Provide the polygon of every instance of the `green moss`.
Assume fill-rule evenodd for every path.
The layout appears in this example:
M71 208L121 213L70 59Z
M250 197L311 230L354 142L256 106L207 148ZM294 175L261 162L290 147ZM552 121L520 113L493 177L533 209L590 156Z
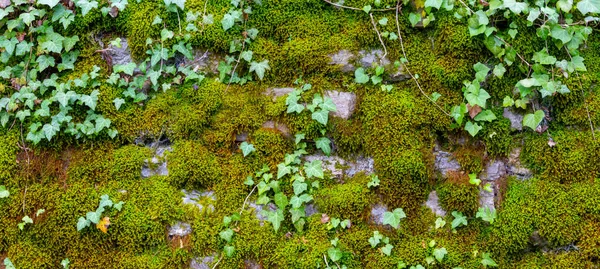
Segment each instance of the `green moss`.
M140 179L140 169L144 164L151 156L151 150L147 148L133 145L128 145L116 149L113 153L113 164L111 168L111 175L113 179L123 182L129 182Z
M144 59L146 56L146 38L156 38L160 32L160 28L159 25L152 25L152 22L155 16L167 17L165 8L157 3L157 1L144 1L140 3L131 3L130 7L131 13L127 21L128 39L128 46L134 59Z
M510 121L507 119L499 116L502 114L502 110L495 110L494 112L499 118L489 124L486 124L481 136L482 140L485 142L486 150L489 155L493 157L507 157L510 153L512 151L514 138L511 132L510 125Z
M253 133L251 137L251 141L256 149L255 153L259 156L258 157L264 160L263 162L268 164L272 167L274 167L279 163L283 161L286 153L292 152L292 141L284 137L278 130L274 129L259 129Z
M74 152L67 170L68 181L75 183L76 182L93 182L98 183L105 182L112 179L111 175L113 148L109 146L105 145L103 146L86 148L80 151Z
M456 159L461 166L463 170L469 173L478 173L482 171L483 167L483 157L484 153L482 149L476 148L472 146L466 145L458 148L454 155Z
M0 134L0 184L4 184L7 182L16 174L17 164L18 143L19 139L17 134L14 130L13 132Z
M456 183L445 183L438 186L436 190L438 194L440 204L447 212L458 211L463 213L466 215L473 216L477 210L479 205L479 190L474 186L468 184Z
M172 153L168 153L167 157L169 161L169 179L173 185L182 188L206 188L218 183L221 178L222 174L217 158L200 143L193 141L179 141L174 144Z
M543 178L559 182L573 182L590 181L597 177L600 170L600 163L596 161L600 158L599 144L593 140L590 133L583 131L564 130L550 133L556 145L552 147L548 146L548 138L544 136L533 135L527 136L522 158Z
M374 201L375 196L367 187L367 182L369 182L369 177L363 174L359 174L341 184L336 184L318 190L315 196L315 202L317 207L321 211L333 217L355 221L363 219L367 216L371 205Z

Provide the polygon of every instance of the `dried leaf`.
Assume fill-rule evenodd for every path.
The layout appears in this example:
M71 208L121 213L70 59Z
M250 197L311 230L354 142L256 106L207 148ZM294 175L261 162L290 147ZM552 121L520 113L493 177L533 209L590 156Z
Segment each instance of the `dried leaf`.
M551 138L547 141L549 142L547 142L550 147L554 147L556 144L556 142L552 139Z
M103 233L107 233L107 230L110 224L111 224L110 221L109 217L105 217L100 221L99 221L97 225L96 225L98 229L102 231Z
M468 104L467 103L467 107L469 115L473 120L482 110L482 108L477 105L473 106L472 106Z
M323 213L321 217L321 223L324 224L329 222L330 221L330 217L328 215Z

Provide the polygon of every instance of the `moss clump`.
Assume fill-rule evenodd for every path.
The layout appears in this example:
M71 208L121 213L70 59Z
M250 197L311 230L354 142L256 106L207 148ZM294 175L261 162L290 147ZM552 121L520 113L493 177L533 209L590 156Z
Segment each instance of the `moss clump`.
M7 182L16 174L17 164L18 143L19 139L16 131L8 133L1 132L0 135L0 184L4 184Z
M332 217L344 219L349 219L353 221L364 219L367 214L371 204L373 203L375 196L367 187L367 182L369 182L369 177L363 174L359 174L342 184L337 184L319 189L315 195L315 202L318 209Z
M67 170L68 181L73 183L78 182L96 182L94 183L106 182L112 179L111 175L113 148L109 145L99 146L82 149L84 150L74 152Z
M479 192L477 188L469 184L455 183L443 183L438 186L436 190L438 194L440 205L449 212L456 211L462 212L466 215L473 216L477 210L479 205Z
M130 8L130 14L127 21L128 39L128 46L134 59L142 59L146 57L146 39L151 38L156 38L160 32L160 25L152 25L152 22L155 16L160 16L163 18L167 18L166 14L164 14L165 8L157 3L157 1L143 1L140 3L131 3Z
M545 136L531 135L527 137L522 157L531 167L536 172L540 174L540 177L558 182L574 182L591 181L599 175L600 171L600 154L600 144L593 140L590 132L581 131L565 130L550 133L556 145L552 147L548 146L548 138Z
M512 134L511 136L510 122L507 118L499 117L498 119L488 124L486 124L481 136L482 139L485 143L487 153L492 157L507 157L510 153L513 147L513 143L514 139ZM493 112L497 115L501 115L503 110L496 110Z
M147 161L151 156L151 150L148 148L131 145L126 145L113 151L113 164L111 167L111 177L116 180L122 182L129 182L140 179L140 170L146 160Z
M483 167L483 154L484 156L483 150L473 147L469 146L465 146L459 148L454 154L458 162L461 166L463 170L469 173L478 173L482 171Z
M256 153L263 161L263 162L268 164L272 167L274 167L279 163L283 161L286 153L292 152L292 142L284 137L280 132L275 129L259 129L252 134L252 139L251 141L256 149Z
M179 141L173 145L173 152L167 154L167 158L169 162L169 179L173 185L182 188L206 188L218 183L221 178L222 172L218 161L214 154L210 152L200 143L193 141Z

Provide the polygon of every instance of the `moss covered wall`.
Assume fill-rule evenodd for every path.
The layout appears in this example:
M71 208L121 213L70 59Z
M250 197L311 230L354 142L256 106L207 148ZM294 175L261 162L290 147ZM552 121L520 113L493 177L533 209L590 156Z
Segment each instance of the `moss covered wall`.
M293 134L303 132L310 139L318 138L320 129L308 114L287 115L284 96L274 100L262 93L268 88L289 87L300 77L314 86L310 94L336 90L355 93L357 99L355 113L348 119L331 118L326 130L334 142L336 154L350 160L359 155L372 157L381 185L368 189L369 176L361 173L341 180L328 173L314 199L320 213L308 217L305 231L297 232L288 218L277 233L247 210L236 228L234 257L221 260L218 268L244 268L250 260L266 268L324 268L323 256L336 236L344 253L341 261L350 268L395 268L400 260L410 265L423 264L432 251L425 245L432 240L449 251L444 260L427 268L481 268L481 253L489 253L501 268L598 268L600 256L600 146L590 132L584 100L579 93L556 97L550 129L542 134L511 129L509 120L500 117L475 138L466 138L466 132L451 128L452 121L426 100L411 79L395 82L393 92L354 83L354 76L329 63L329 56L343 49L356 53L381 47L366 13L337 9L321 0L263 0L263 6L256 6L248 23L260 30L259 38L249 46L257 58L269 59L271 68L264 80L229 86L218 81L218 76L209 76L199 84L183 83L146 101L117 111L111 101L120 95L120 90L103 83L97 110L112 121L120 136L112 140L105 137L78 140L59 136L55 141L24 146L19 124L0 130L0 183L10 191L9 198L0 198L0 260L8 256L18 268L60 268L60 260L69 258L72 268L189 268L193 258L221 254L224 243L219 238L223 217L239 211L251 189L242 182L265 164L273 170L293 148ZM449 13L441 13L427 29L410 28L408 12L400 14L400 25L411 68L427 91L443 94L437 103L447 109L462 100L461 83L474 77L473 64L493 57L480 40L469 37L467 25ZM160 27L151 23L155 15L165 16L165 25L175 28L177 17L163 10L162 1L134 1L115 19L108 20L96 10L85 17L79 15L66 32L83 36L99 35L127 37L134 60L145 56L145 38L160 36ZM479 206L479 190L465 181L466 173L481 173L493 159L508 161L514 148L522 148L521 162L534 173L534 178L525 181L507 176L495 182L497 218L493 225L474 217ZM596 32L583 51L589 71L581 76L592 123L600 125L600 40ZM215 14L215 23L190 38L194 48L226 54L233 34L224 32L219 21L229 6L229 0L213 0L208 3L208 13ZM95 209L104 193L116 201L125 201L122 212L111 211L108 234L93 227L76 231L78 218ZM153 155L152 149L139 144L168 138L174 150L166 154L169 174L141 178L141 169ZM372 222L371 206L378 203L403 208L407 215L398 231ZM89 38L83 38L79 45L82 52L73 75L90 70L93 64L109 68L96 50L101 48ZM215 192L214 212L182 204L182 188ZM436 143L449 150L462 168L454 177L441 176L435 168ZM490 79L487 92L498 100L512 92L512 85L521 78L517 72L508 71L503 79ZM437 190L441 206L447 211L446 228L434 229L436 217L424 204L431 190ZM376 229L389 238L394 248L390 257L369 246L368 240ZM321 220L322 214L351 220L353 226L344 230L328 230ZM179 221L190 223L193 232L185 237L168 236L168 228ZM236 137L244 132L257 151L247 158L242 157ZM454 209L469 216L468 225L453 232L449 227ZM518 37L512 44L525 55L539 50L539 45ZM187 9L202 12L207 0L188 0ZM392 62L402 55L398 42L387 45ZM20 231L18 224L26 214L34 221ZM345 6L363 6L367 0L346 0ZM268 121L287 126L288 134L275 126L263 126ZM497 115L503 114L499 102L493 108ZM289 193L292 187L286 182L281 186ZM540 236L542 243L532 241L532 235ZM381 30L395 31L391 23ZM549 135L557 145L548 146ZM42 215L35 216L38 209L46 209ZM394 6L395 1L381 1ZM312 145L309 153L318 152Z

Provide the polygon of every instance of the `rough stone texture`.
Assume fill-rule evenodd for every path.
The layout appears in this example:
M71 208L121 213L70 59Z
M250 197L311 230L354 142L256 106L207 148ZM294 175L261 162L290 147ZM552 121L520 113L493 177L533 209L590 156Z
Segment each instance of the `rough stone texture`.
M331 112L333 116L348 120L353 113L355 109L356 103L356 96L354 93L348 92L331 91L327 91L324 96L331 98L333 102L336 106L336 112Z
M112 60L112 65L124 65L133 62L131 55L131 53L128 48L128 43L126 38L122 37L121 38L121 48L116 47L111 45L109 45L110 49L108 52Z
M178 221L178 222L173 225L169 227L168 235L171 236L176 236L183 237L190 234L192 231L191 225L187 223Z
M428 208L430 208L435 215L438 216L444 217L446 215L446 211L441 207L439 203L439 199L436 191L431 191L428 196L428 198L425 204Z
M509 156L508 163L508 174L516 177L521 180L526 180L531 178L533 174L530 170L526 168L521 164L520 159L521 148L515 148L511 153Z
M246 132L242 132L244 133L237 134L235 140L237 142L243 142L248 140L248 133Z
M183 204L189 204L194 205L199 208L200 211L203 211L205 207L206 206L210 212L214 212L215 208L212 202L216 201L216 196L213 191L204 191L202 192L195 190L190 191L182 190L184 196L182 199ZM206 201L207 199L211 200L208 205L204 205L199 201L203 201L202 200Z
M352 63L356 56L351 52L347 50L341 50L337 52L338 53L328 55L330 59L330 60L329 64L334 65L339 65L342 72L351 72L355 71L356 67Z
M252 201L248 203L249 207L254 209L254 214L256 218L260 221L260 225L263 226L265 221L268 219L265 211L276 212L277 208L277 207L274 203L270 203L266 205L259 205Z
M511 128L514 129L519 130L519 131L523 129L522 123L524 115L515 112L511 109L507 108L504 108L503 115L503 117L508 118L511 123Z
M490 209L495 209L495 198L496 188L495 184L491 183L492 188L493 192L488 192L482 189L481 187L479 194L479 203L480 207L486 207ZM480 183L483 184L487 184L484 182Z
M247 269L262 269L263 267L255 261L253 260L244 260L244 268Z
M380 203L375 205L371 208L370 215L370 220L374 223L378 225L383 225L383 216L386 211L388 211L388 207L385 205Z
M484 173L479 177L483 180L486 180L495 181L506 176L507 174L507 167L506 163L500 160L494 160L492 161L487 164Z
M388 82L398 82L406 80L411 78L410 74L404 70L404 69L403 65L401 65L395 70L397 71L393 73L388 76Z
M323 169L330 171L333 177L340 179L346 176L351 177L360 172L363 172L368 175L374 173L374 160L371 158L362 157L358 157L352 161L348 161L340 157L332 155L333 156L328 156L318 153L320 154L315 154L306 156L305 159L306 161L311 162L315 160L319 160L323 162Z
M268 121L264 123L263 122L262 128L273 129L275 129L281 132L284 136L289 137L291 137L290 131L286 125L282 123L278 123L274 121Z
M294 91L294 88L285 87L283 88L270 88L266 89L263 93L265 95L272 96L272 99L275 101L278 97L287 95L293 91Z
M149 147L155 150L154 156L149 160L146 160L142 168L141 172L142 178L147 178L151 176L157 175L162 176L167 176L168 174L167 161L163 154L167 151L172 151L169 141L163 141L159 142L154 142L149 145ZM148 164L150 160L152 164Z
M315 203L307 203L305 207L305 211L306 217L309 217L315 214L320 213L314 204Z
M435 161L434 166L436 171L440 172L443 177L446 177L447 173L451 171L460 171L461 167L459 163L453 158L451 153L442 150L439 145L435 145L434 150Z
M359 64L364 68L370 68L374 66L375 65L380 65L387 66L391 64L391 63L387 57L383 57L384 53L383 50L379 49L375 49L369 51L361 50L359 53Z
M196 50L192 53L194 53L194 59L190 60L186 58L183 58L182 65L187 66L191 66L192 70L197 72L199 71L212 74L219 74L218 67L219 62L225 58L223 56L207 50L202 51L200 50Z
M216 256L215 254L211 256L199 257L192 259L190 266L191 269L211 269L216 261Z

